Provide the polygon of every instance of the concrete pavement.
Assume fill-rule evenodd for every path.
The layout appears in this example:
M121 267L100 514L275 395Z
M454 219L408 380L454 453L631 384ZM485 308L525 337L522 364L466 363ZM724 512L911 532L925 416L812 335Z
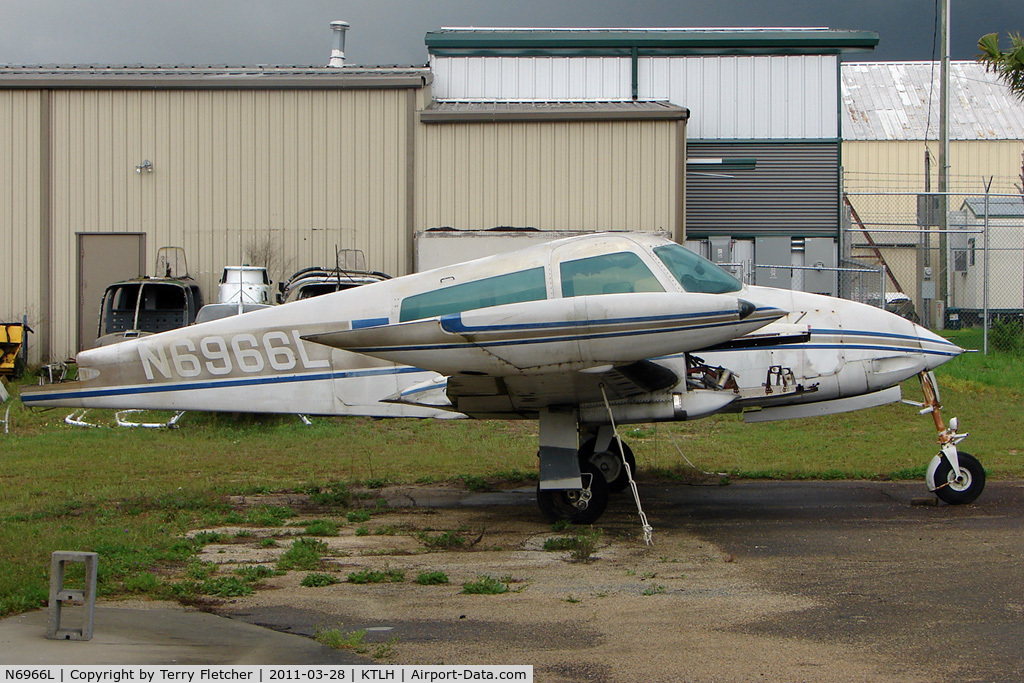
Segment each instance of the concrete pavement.
M370 661L345 651L329 648L309 638L275 631L239 621L159 603L134 602L127 606L121 602L96 607L94 636L90 641L50 640L46 638L46 610L39 610L0 620L0 665L100 665L105 664L180 665L343 664L366 664ZM61 626L76 626L82 622L75 608L65 608Z
M618 496L602 521L607 541L633 567L645 553L669 591L644 604L665 605L676 599L692 609L722 593L744 613L742 621L713 628L711 615L690 636L737 639L796 647L811 664L775 672L806 680L853 680L848 673L806 668L829 659L836 649L848 654L847 665L870 660L877 669L859 680L1024 680L1024 599L1024 483L992 481L977 504L959 507L914 505L924 492L920 482L784 482L742 481L726 487L697 487L655 483L640 486L658 545L646 552L636 545L631 500ZM456 614L449 624L436 609L404 610L400 594L423 595L412 583L365 589L364 601L372 608L362 617L351 599L331 598L330 588L310 595L308 604L286 601L276 608L240 604L220 606L221 613L235 612L235 620L157 603L107 603L96 607L95 637L89 642L47 641L45 610L0 620L0 664L370 664L351 652L328 649L306 636L320 623L344 623L347 629L373 628L386 620L403 653L458 644L461 663L480 662L486 652L506 663L530 663L551 650L551 642L576 643L565 659L620 661L608 645L621 638L621 629L601 633L602 621L580 619L586 610L629 601L606 594L604 582L587 595L582 587L545 586L537 558L520 573L535 580L517 599L540 598L548 609L534 609L516 629L508 629L507 600L482 603L488 629ZM430 563L451 562L450 574L468 564L529 555L520 539L543 532L528 490L491 495L420 488L402 494L416 506L463 511L467 528L514 529L502 551L431 555ZM690 680L746 680L738 669L745 658L716 660L716 673L704 677L691 670ZM706 549L678 580L661 576L682 566L656 559L678 547L683 560L701 546ZM791 601L795 607L773 612L756 611L752 586L761 586L773 601ZM652 648L680 647L672 629L653 629L643 635ZM564 581L615 563L611 558L586 566L565 564ZM615 585L638 581L638 571L617 573ZM578 680L549 665L547 680ZM615 671L589 680L626 681ZM580 605L565 602L569 594L586 597ZM356 595L356 589L340 584L339 595ZM719 551L726 560L709 562ZM284 589L265 593L282 598ZM700 584L702 577L721 583Z

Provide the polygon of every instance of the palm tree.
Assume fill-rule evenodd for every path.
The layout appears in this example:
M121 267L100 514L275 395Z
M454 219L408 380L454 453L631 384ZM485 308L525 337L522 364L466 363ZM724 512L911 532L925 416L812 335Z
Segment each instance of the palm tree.
M1018 99L1024 101L1024 40L1020 33L1009 34L1011 49L1005 52L1000 49L998 33L991 33L982 37L977 44L982 53L977 56L977 61L985 65L987 71L995 73L1010 89Z

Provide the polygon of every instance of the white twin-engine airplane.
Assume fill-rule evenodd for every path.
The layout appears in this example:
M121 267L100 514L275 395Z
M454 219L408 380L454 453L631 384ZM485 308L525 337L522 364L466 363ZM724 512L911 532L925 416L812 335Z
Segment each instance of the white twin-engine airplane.
M975 459L955 449L964 436L941 422L930 370L963 352L959 347L901 317L867 305L821 295L744 285L720 268L667 239L637 233L605 233L555 241L504 254L101 347L78 353L78 381L23 389L25 405L383 416L540 419L538 504L547 517L589 524L602 515L610 493L628 487L636 460L614 431L617 424L694 419L721 412L744 412L747 422L829 414L899 401L899 382L920 374L942 446L928 470L928 487L949 503L972 502L984 486L984 471Z

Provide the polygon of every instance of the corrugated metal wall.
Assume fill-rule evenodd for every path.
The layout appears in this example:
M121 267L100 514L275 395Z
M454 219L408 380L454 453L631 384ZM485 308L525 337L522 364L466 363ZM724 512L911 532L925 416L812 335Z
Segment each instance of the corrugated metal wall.
M921 140L911 141L844 141L842 147L845 189L854 192L924 192L925 154L926 143ZM984 194L983 179L994 178L992 192L1015 192L1014 185L1019 183L1024 149L1024 130L1020 130L1021 140L954 140L950 142L950 187L952 191L977 194ZM934 140L927 143L932 155L932 191L937 190L937 166L938 143Z
M687 176L687 232L691 238L712 235L748 236L762 235L836 237L839 217L838 143L710 143L691 140L688 144L688 158L754 159L756 163L754 170L739 170L708 174L692 169Z
M269 245L278 258L275 278L309 265L333 265L334 247L362 249L371 268L402 274L409 269L407 203L408 118L411 90L199 90L154 91L66 90L52 92L53 278L54 337L50 350L57 356L72 352L77 310L68 282L76 270L75 232L147 232L147 263L152 264L159 245L185 246L191 271L210 300L215 296L215 281L224 265L242 263L247 247ZM135 167L145 159L152 161L154 172L137 173Z
M838 139L838 76L837 57L833 55L776 56L770 55L736 55L727 56L641 57L638 64L638 92L641 99L665 100L687 107L692 111L687 133L690 139Z
M630 122L573 122L473 124L433 124L420 126L421 143L417 157L417 230L446 226L462 229L485 229L497 226L534 227L546 230L592 230L607 229L664 230L672 233L682 207L677 205L678 156L682 125L674 121Z
M27 314L30 327L37 328L39 323L40 235L41 184L40 171L40 94L36 91L0 91L0 322L19 322ZM29 335L30 350L34 350L37 339ZM38 353L32 353L33 361L38 360Z
M663 56L639 56L637 64L637 88L639 100L667 101L690 109L689 139L838 139L838 68L836 55L753 55ZM541 56L451 57L434 55L430 58L435 78L434 95L439 100L472 101L617 101L632 100L632 61L630 57Z
M450 57L431 55L431 69L434 75L434 97L440 100L469 101L618 101L631 99L631 60L627 57L567 57L545 56L515 57Z

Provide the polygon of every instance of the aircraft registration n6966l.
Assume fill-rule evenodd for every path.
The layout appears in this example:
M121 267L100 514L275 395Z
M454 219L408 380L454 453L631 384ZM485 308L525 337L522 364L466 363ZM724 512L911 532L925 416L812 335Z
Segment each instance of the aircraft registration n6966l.
M694 419L721 412L744 412L748 421L812 416L870 407L901 400L899 383L920 374L942 447L928 469L928 487L949 503L974 501L984 487L984 471L975 459L955 449L964 435L943 424L930 370L962 352L956 345L901 317L864 304L814 294L744 285L720 268L667 239L636 233L605 233L567 239L81 352L78 381L24 389L25 405L418 417L457 417L540 420L538 504L547 517L591 523L603 514L610 492L622 491L631 483L636 460L615 431L616 424Z

